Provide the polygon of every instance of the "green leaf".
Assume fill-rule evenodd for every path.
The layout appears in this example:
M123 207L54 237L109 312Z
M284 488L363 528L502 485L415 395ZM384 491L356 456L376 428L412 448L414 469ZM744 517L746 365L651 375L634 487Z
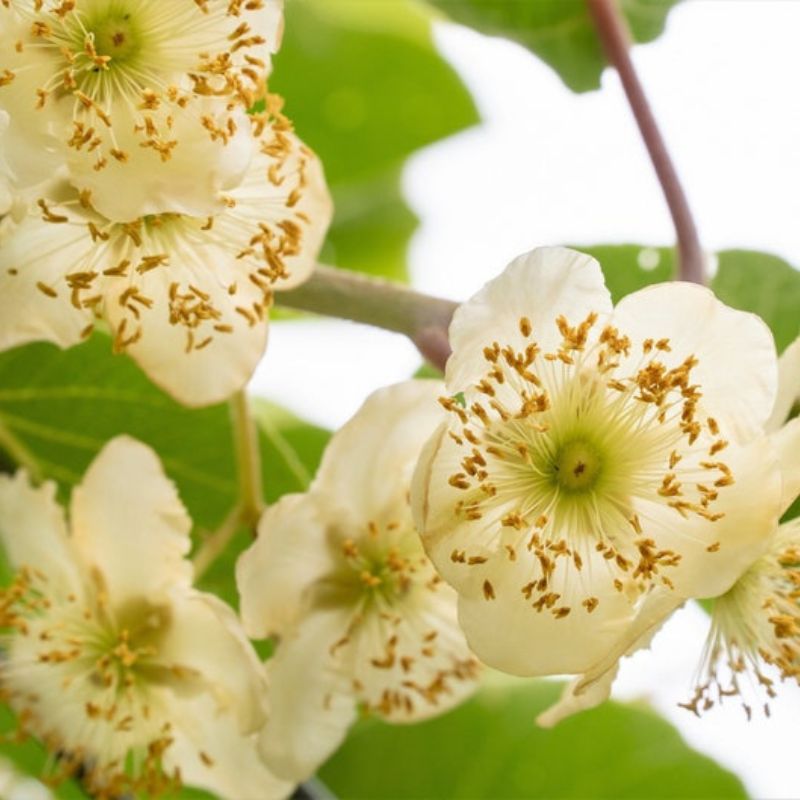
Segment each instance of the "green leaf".
M218 525L236 502L237 490L230 415L225 404L199 409L186 409L153 385L129 358L112 355L108 337L98 333L87 342L65 351L44 343L32 344L0 354L0 429L25 451L46 478L56 479L65 491L79 480L89 463L108 440L124 432L152 446L159 454L170 477L174 480L197 527L210 530ZM308 425L274 405L258 402L265 495L270 502L289 491L302 491L316 467L328 433ZM0 446L13 459L14 453L0 435Z
M729 250L718 253L718 271L711 284L718 297L724 302L734 307L755 313L762 317L772 330L779 353L800 334L800 273L784 260L769 254L744 250Z
M620 799L697 797L701 799L747 797L739 780L709 759L688 748L675 729L648 709L611 703L568 719L551 731L537 728L533 722L537 714L558 697L561 686L553 682L529 682L520 688L498 687L486 690L451 714L414 726L392 726L373 720L359 724L337 755L321 771L320 778L341 800L402 798L406 800L525 798L611 798Z
M400 169L412 152L477 122L477 110L457 75L436 51L432 40L430 10L414 0L373 1L369 0L294 0L286 6L286 32L269 87L286 97L286 110L300 136L319 154L323 162L336 204L336 217L323 258L346 267L400 279L406 278L405 251L417 220L404 203L400 189Z
M8 707L0 704L0 735L2 739L0 743L0 757L8 759L21 773L41 779L47 768L53 766L45 749L39 742L32 739L26 739L22 741L14 741L14 734L17 728L16 717ZM63 782L53 790L56 797L62 800L87 800L88 796L74 780L68 780Z
M475 28L483 33L507 37L527 47L556 71L568 88L578 93L599 88L602 70L607 63L584 0L538 0L527 2L519 0L427 0L447 14L452 20ZM652 41L662 33L668 12L679 0L620 0L620 6L627 20L634 41L640 43Z
M623 297L648 285L674 279L676 266L674 251L670 248L658 248L632 244L622 245L582 245L572 246L577 250L589 254L598 260L602 268L607 286L615 304Z

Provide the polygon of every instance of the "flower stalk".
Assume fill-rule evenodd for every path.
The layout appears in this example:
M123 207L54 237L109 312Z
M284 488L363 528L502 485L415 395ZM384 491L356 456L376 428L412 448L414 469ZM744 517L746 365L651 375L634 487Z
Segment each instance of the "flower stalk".
M675 227L679 257L679 279L703 284L705 280L704 256L697 228L684 190L630 56L630 32L616 0L585 0L598 35L608 58L619 74L624 90L659 181Z
M321 265L317 265L310 279L296 288L276 293L276 304L280 306L340 318L371 325L406 335L417 347L425 358L438 368L443 369L449 353L446 337L448 326L458 303L443 299L432 297L387 281Z
M239 520L255 530L257 524L265 505L263 495L261 461L257 429L246 393L240 390L230 399L230 404L239 487Z

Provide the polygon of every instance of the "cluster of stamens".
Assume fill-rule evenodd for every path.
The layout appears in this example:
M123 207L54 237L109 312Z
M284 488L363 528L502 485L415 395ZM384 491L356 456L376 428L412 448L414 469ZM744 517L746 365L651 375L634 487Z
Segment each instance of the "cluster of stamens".
M28 18L27 35L15 43L16 54L24 55L28 48L52 50L54 70L36 91L36 106L41 109L72 97L74 109L66 143L73 151L94 154L94 170L103 170L110 162L127 163L131 154L120 144L120 130L114 130L119 109L134 110L133 127L139 147L154 150L164 162L171 158L178 142L174 115L188 111L213 140L227 142L236 134L237 122L231 111L250 108L263 97L267 64L257 53L267 45L266 39L252 30L244 15L264 9L264 0L198 0L174 11L172 23L164 22L157 3L131 3L129 9L78 0L36 1L31 12L21 7L18 12ZM170 72L176 37L197 40L199 48L193 63L187 63L180 83ZM218 98L218 112L192 111L199 98ZM15 81L17 68L0 65L0 88ZM2 0L5 8L18 8L11 0ZM231 29L227 36L218 35L227 28Z
M792 543L762 557L728 593L715 601L713 630L706 656L707 667L705 680L699 683L690 699L678 705L699 716L728 697L739 697L748 720L752 718L753 706L744 699L751 692L743 683L742 677L747 677L766 697L762 707L765 715L770 716L769 701L776 697L776 678L765 674L762 663L772 667L781 680L793 680L800 684L800 548Z
M0 696L17 714L16 740L34 736L59 757L47 780L54 785L77 775L95 797L112 799L134 793L153 797L177 791L181 785L179 770L165 770L162 757L173 742L172 725L150 701L147 675L158 666L156 644L168 623L164 609L146 605L132 616L133 626L118 620L98 579L90 598L48 596L48 580L43 574L23 568L10 586L0 591L0 625L3 629L4 662L0 668ZM180 667L168 667L175 681L188 676Z
M44 198L38 202L42 220L50 225L86 227L87 251L81 262L64 276L64 286L38 281L37 288L47 298L57 300L64 294L74 308L89 310L97 320L105 314L104 302L116 304L126 312L114 331L114 348L119 353L139 341L146 316L158 300L141 288L154 270L169 270L178 254L172 253L171 241L192 243L201 238L233 250L232 257L241 264L241 279L248 282L248 299L233 306L238 322L251 328L265 321L273 296L273 284L291 275L287 261L302 251L304 228L312 222L297 206L307 183L306 171L311 154L301 146L296 168L286 169L286 160L296 155L297 146L287 136L291 126L277 113L262 139L262 151L272 159L263 177L280 191L284 208L275 219L265 220L259 210L238 205L233 197L227 199L227 210L204 221L172 213L149 216L129 223L110 223L93 210L90 191L82 191L74 203L66 203L56 212ZM169 323L186 329L186 354L206 348L216 336L234 333L233 320L222 320L223 312L203 287L174 281L168 283ZM235 298L242 288L236 280L227 287L228 296ZM25 275L22 266L8 269L11 276ZM94 323L87 325L82 334L87 338L94 329Z
M417 704L437 705L440 699L451 692L453 682L474 681L478 668L478 660L449 653L449 642L440 643L440 633L433 627L423 631L418 630L413 616L425 616L426 595L443 590L442 581L420 549L413 529L406 532L407 524L394 521L383 524L370 521L359 543L347 537L339 544L345 573L337 579L347 581L356 588L353 598L353 615L347 630L329 649L333 656L352 645L360 637L379 637L380 653L369 647L368 667L386 675L382 679L388 684L382 691L378 700L366 700L366 708L384 717L414 714ZM358 678L352 678L352 689L357 696L363 695L365 688Z
M517 561L521 551L533 555L533 575L519 589L532 608L561 619L572 612L556 582L557 573L581 573L590 547L603 558L616 591L622 592L632 585L642 590L655 583L673 586L667 571L679 565L682 554L659 546L647 529L647 520L634 510L635 499L664 504L683 519L695 516L714 523L724 515L713 508L721 489L734 483L731 469L717 456L727 445L714 418L699 418L700 388L690 380L698 359L690 355L672 368L664 363L671 350L669 339L645 339L637 355L629 338L608 324L592 336L599 317L593 313L575 327L562 316L555 321L562 341L554 352L545 352L532 337L534 327L526 317L519 320L521 347L493 342L482 350L488 371L475 385L469 400L461 394L439 400L453 418L448 435L464 453L458 470L447 479L462 495L453 508L456 518L475 526L477 553L457 548L451 555L452 562L478 568L494 557ZM580 603L588 614L596 609L600 600L589 592ZM494 600L498 590L488 577L483 584L485 600ZM715 553L721 545L715 541L707 550Z

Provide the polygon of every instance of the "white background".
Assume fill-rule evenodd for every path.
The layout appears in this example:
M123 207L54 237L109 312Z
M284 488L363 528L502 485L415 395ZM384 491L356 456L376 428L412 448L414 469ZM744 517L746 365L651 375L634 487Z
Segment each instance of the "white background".
M412 241L410 260L415 287L453 299L465 299L520 252L542 244L632 242L653 245L671 244L673 237L669 216L615 74L607 69L600 91L577 96L568 91L550 69L521 47L451 25L437 30L438 47L462 75L477 101L485 123L417 154L407 166L404 191L423 223ZM795 0L689 0L672 11L665 34L655 43L636 48L633 55L684 183L707 250L741 247L770 251L800 265L800 3ZM736 700L698 720L675 704L690 697L708 624L704 613L694 606L679 613L655 640L652 650L626 662L614 691L619 699L647 698L676 725L690 743L733 769L757 798L800 798L800 691L785 685L768 721L758 712L749 724ZM282 403L308 419L332 428L343 423L375 387L409 377L420 361L413 348L401 337L348 323L325 321L273 324L268 352L254 379L253 391Z

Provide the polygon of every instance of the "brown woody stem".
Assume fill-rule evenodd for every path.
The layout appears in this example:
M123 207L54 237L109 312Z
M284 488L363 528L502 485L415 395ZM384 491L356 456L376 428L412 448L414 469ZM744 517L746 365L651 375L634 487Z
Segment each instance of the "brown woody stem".
M676 232L679 256L679 278L702 284L705 278L704 257L697 229L684 191L630 56L631 37L627 24L616 0L586 0L589 11L607 56L619 74L624 90L655 170L668 206Z

